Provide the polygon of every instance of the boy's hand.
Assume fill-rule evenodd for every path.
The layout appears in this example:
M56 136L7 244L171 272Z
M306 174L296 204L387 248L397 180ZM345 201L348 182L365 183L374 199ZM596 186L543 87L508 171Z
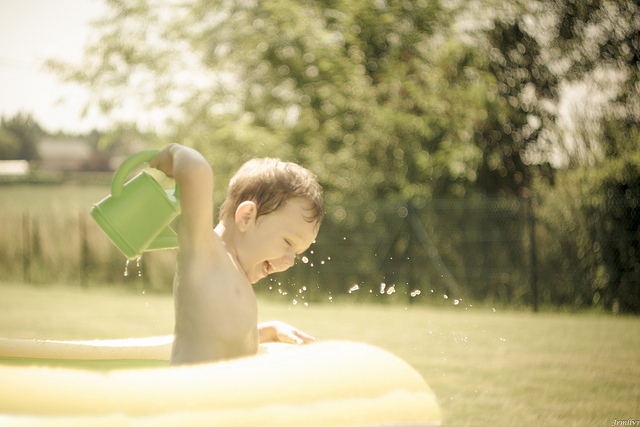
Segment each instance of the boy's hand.
M171 178L173 177L173 157L171 151L173 143L163 149L149 162L149 166L153 168L157 169L161 171L166 175Z
M278 342L299 345L312 343L316 341L316 339L285 323L278 321L271 321L258 324L260 343Z

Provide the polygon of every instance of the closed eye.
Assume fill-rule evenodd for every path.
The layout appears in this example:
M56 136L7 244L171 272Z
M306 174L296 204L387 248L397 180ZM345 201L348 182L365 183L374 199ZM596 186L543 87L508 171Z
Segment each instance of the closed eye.
M293 246L292 242L288 239L285 238L284 240L286 245L289 247L293 247ZM301 253L296 253L294 257L296 260L300 259Z

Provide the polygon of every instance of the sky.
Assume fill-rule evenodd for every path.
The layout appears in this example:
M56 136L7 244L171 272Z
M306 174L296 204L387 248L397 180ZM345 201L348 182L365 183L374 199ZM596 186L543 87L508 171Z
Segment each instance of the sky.
M56 75L43 69L43 62L48 59L60 59L78 63L90 33L90 22L99 17L104 8L102 0L0 0L0 116L8 118L20 113L31 114L44 129L49 132L65 131L71 133L82 133L105 126L104 120L98 117L81 118L81 113L89 94L86 90L76 85L62 83Z

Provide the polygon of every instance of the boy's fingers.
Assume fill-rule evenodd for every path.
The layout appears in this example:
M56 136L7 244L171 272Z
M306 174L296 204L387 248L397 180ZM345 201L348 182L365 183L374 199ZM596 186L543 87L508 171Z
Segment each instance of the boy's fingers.
M296 331L296 334L300 344L307 344L312 343L317 341L315 338L300 331Z

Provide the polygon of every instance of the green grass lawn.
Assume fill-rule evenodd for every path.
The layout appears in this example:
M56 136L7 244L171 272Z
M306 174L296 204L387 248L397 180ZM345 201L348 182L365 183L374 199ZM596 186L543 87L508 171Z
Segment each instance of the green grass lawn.
M572 425L611 426L615 420L640 419L640 344L638 339L640 317L617 317L594 314L563 314L518 312L460 305L447 307L384 305L352 305L345 301L328 304L293 305L269 299L260 302L261 320L278 319L295 325L323 341L342 340L365 342L387 350L403 359L419 371L438 396L447 426L559 426ZM172 300L169 294L158 295L120 288L81 289L61 286L41 287L0 283L0 337L51 339L88 339L137 337L171 334L173 327Z

